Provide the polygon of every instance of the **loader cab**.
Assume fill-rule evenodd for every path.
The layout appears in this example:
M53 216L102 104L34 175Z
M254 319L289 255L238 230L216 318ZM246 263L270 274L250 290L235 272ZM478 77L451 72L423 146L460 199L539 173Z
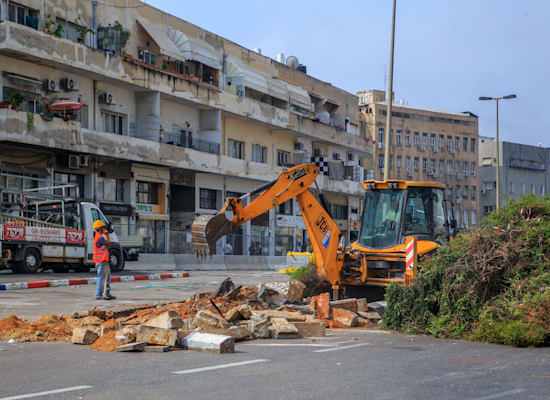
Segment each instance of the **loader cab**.
M441 185L434 183L395 181L389 182L369 181L364 184L366 189L361 227L358 243L361 247L376 250L392 249L403 244L408 236L414 236L423 241L431 241L441 244L447 239L449 234L444 199L444 189Z

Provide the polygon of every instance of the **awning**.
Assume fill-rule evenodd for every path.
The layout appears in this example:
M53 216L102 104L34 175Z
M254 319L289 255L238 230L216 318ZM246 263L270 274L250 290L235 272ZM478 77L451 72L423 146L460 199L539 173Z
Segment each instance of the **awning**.
M264 94L269 94L266 77L259 72L254 71L254 70L234 62L230 62L227 66L226 73L227 78L239 78L243 80L245 86Z
M289 92L285 83L277 79L270 78L266 78L267 85L268 89L268 94L273 97L287 102L289 101Z
M307 90L287 83L286 85L288 89L290 97L290 103L294 105L310 111L312 111L312 104L311 99Z
M10 80L17 84L24 86L29 86L35 88L42 88L44 84L43 81L29 77L13 73L5 72L4 71L3 75L5 78Z
M208 43L198 38L187 35L181 32L168 27L168 37L177 48L186 60L194 60L218 70L222 68L220 57L220 55L214 47Z
M140 24L159 47L162 55L168 56L178 60L185 61L185 59L178 48L170 39L166 33L159 29L145 22L140 19L137 20Z

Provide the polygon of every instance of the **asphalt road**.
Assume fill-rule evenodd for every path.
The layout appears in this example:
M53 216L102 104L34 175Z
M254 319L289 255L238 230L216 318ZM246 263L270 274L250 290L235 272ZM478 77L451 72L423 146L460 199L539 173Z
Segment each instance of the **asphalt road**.
M66 391L37 397L44 399L285 399L314 399L329 398L352 399L449 399L479 400L500 399L548 399L550 386L550 349L516 349L503 346L405 335L376 331L329 331L330 337L311 340L269 340L239 343L235 353L220 355L187 351L174 351L167 353L101 353L76 345L53 343L0 343L2 370L0 377L0 400L31 397L16 397L52 391Z

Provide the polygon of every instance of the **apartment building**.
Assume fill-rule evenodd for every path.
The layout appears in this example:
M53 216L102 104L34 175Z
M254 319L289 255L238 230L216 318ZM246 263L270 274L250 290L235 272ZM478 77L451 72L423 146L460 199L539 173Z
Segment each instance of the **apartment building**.
M500 164L498 168L499 173L500 205L504 206L509 199L516 199L528 193L532 193L539 197L546 194L546 189L550 183L550 174L548 170L549 160L549 149L544 147L514 143L504 141L499 143L499 152ZM496 148L496 142L493 138L480 136L479 155L480 208L482 219L496 209L496 173L497 169Z
M478 155L478 117L470 112L450 112L413 107L400 103L392 106L392 130L390 134L390 178L419 181L436 181L446 185L446 195L454 204L455 216L459 227L464 228L478 223L479 186L477 173ZM374 179L383 179L384 169L385 128L387 112L387 106L384 91L366 90L357 93L362 120L366 123L367 137L370 141L373 154L367 174Z
M347 241L350 237L350 225L357 226L362 192L363 169L360 161L371 152L360 124L357 97L307 74L293 62L286 64L260 54L137 0L114 0L107 2L67 0L0 0L0 171L12 174L11 185L26 187L24 176L40 177L50 182L69 182L77 185L79 198L98 203L121 233L140 234L146 238L144 252L191 252L190 227L196 214L216 213L226 197L241 195L274 178L286 167L304 162L317 162L323 169L317 181L331 203L332 211ZM306 247L305 227L296 202L288 202L242 226L230 238L235 254L247 254L251 242L260 241L264 254L277 255ZM51 105L62 99L68 99L83 105L80 110L50 112Z

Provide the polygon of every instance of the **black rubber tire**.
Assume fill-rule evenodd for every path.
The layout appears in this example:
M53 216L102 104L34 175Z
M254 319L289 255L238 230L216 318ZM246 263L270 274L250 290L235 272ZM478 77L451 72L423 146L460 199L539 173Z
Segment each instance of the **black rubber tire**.
M110 249L109 254L109 256L110 268L112 272L118 272L123 270L125 265L125 261L124 258L118 249Z
M23 260L19 261L16 268L19 273L32 274L36 273L39 269L41 264L41 258L40 254L38 250L34 248L26 248L24 255Z
M74 266L73 268L75 272L85 273L89 272L91 268L91 266L85 265L77 265L79 266Z

